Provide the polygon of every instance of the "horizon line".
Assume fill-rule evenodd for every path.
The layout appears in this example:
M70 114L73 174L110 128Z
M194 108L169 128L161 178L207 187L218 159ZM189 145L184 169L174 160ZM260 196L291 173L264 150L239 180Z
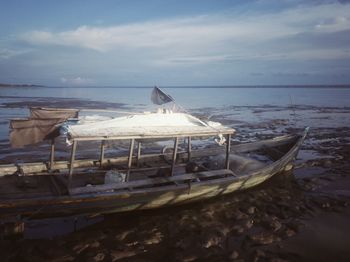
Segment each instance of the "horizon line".
M306 87L315 88L327 88L332 87L349 88L350 84L279 84L281 85L275 84L269 85L265 84L261 85L206 85L146 85L140 86L134 85L136 86L110 85L89 85L85 86L81 85L71 86L51 86L39 84L16 84L0 83L0 87L22 87L55 88L152 88L156 86L164 88L281 88L285 87L294 88L308 88Z

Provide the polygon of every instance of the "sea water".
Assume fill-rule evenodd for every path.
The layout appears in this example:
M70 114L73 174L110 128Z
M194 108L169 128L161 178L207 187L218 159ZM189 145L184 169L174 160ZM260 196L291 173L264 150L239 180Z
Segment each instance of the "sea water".
M166 88L162 89L174 98L177 103L189 109L204 107L217 107L233 105L238 106L279 105L285 105L289 104L330 107L344 107L349 106L350 91L350 87L328 86L319 86L277 87L186 87L180 88L176 87ZM24 98L30 98L37 99L50 97L55 98L72 98L105 102L117 102L126 104L132 106L151 105L150 96L152 88L112 87L7 87L0 88L0 103L8 101L19 101Z

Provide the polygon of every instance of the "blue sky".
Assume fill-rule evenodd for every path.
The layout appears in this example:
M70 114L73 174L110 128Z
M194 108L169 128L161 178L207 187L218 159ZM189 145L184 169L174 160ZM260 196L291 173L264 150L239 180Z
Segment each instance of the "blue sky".
M212 0L192 0L106 1L90 0L80 1L0 0L0 82L11 83L29 83L53 86L147 86L258 85L337 84L350 84L350 1L340 0L258 0L254 1Z

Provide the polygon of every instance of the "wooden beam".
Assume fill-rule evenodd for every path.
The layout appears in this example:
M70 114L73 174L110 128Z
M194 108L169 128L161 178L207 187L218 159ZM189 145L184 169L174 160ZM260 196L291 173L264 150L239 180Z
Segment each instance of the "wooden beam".
M171 172L170 176L173 176L175 165L176 164L177 152L178 147L179 139L177 136L174 141L174 145L173 152L172 161Z
M141 134L130 135L124 134L126 135L114 136L99 136L91 137L83 136L79 137L77 136L72 138L76 141L85 141L108 140L117 140L138 139L157 139L168 138L170 139L176 137L189 137L187 136L205 137L214 136L218 134L218 132L224 135L229 134L234 134L235 130L231 128L224 127L219 129L217 128L211 130L200 128L195 127L191 127L191 130L182 130L174 131L168 134L147 134L139 135Z
M137 166L139 166L140 162L139 162L141 157L141 153L142 145L141 141L138 141L137 144Z
M74 140L73 143L71 153L70 162L69 173L68 184L68 188L70 188L72 180L73 172L75 157L76 149L77 145L77 141Z
M129 152L128 163L128 170L126 178L126 181L129 181L130 171L132 163L133 153L134 149L134 145L135 139L131 139L130 142Z
M103 140L101 141L100 156L100 168L104 167L103 166L104 158L105 144L105 140Z
M54 165L55 149L55 140L54 137L51 141L51 145L50 160L50 170L53 170Z
M188 146L187 150L188 156L188 161L192 160L191 159L191 138L189 135L188 139L188 143L187 148Z
M226 136L226 161L225 168L228 169L229 169L230 165L230 161L229 156L230 158L231 144L231 136L232 135L228 134Z

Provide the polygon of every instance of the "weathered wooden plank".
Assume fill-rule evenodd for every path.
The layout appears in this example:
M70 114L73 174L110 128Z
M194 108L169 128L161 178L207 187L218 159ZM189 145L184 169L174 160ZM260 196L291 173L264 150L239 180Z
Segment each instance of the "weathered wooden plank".
M175 165L176 163L177 153L179 141L179 139L177 136L174 141L174 145L172 159L171 171L170 176L173 176Z
M130 171L130 170L132 163L133 156L134 146L135 139L131 139L130 142L129 153L127 171L126 181L129 181Z
M51 141L51 145L50 158L50 170L52 170L54 166L55 150L55 140L54 137Z
M4 164L6 165L1 165L0 168L0 177L3 176L7 175L11 175L18 171L18 167L14 164Z
M188 140L187 147L187 152L188 156L187 157L189 162L191 159L191 150L192 152L191 143L191 136L189 136L187 142Z
M74 164L76 149L77 145L77 141L74 141L72 146L70 162L69 175L68 183L68 187L70 187L72 180Z
M104 157L105 145L105 141L103 140L101 141L100 154L100 168L102 168L104 163Z
M136 163L138 167L140 164L141 155L142 145L141 141L138 141L137 144L137 152Z
M194 136L203 137L207 137L219 134L224 134L222 135L230 134L234 134L235 130L231 128L223 128L217 129L217 128L210 130L204 129L206 130L199 130L201 129L196 130L196 128L191 128L191 129L183 131L174 132L167 134L162 134L156 135L158 134L150 135L152 134L146 135L139 134L131 135L109 136L105 136L83 137L73 137L72 140L77 141L86 141L109 140L118 140L141 139L159 139L166 138L183 137Z
M48 171L48 167L46 163L31 163L29 164L23 163L19 164L18 165L18 171L20 171L27 175L28 174L32 173L32 169L38 169L39 172L44 171Z
M130 188L134 188L142 186L147 186L167 183L174 182L179 182L198 178L209 177L222 176L233 175L233 172L231 170L221 169L223 170L218 170L206 171L198 173L194 173L176 176L160 178L146 179L122 183L112 184L108 184L92 186L87 187L71 188L69 190L70 194L74 195L75 194L81 194L88 193L105 191L112 190Z

